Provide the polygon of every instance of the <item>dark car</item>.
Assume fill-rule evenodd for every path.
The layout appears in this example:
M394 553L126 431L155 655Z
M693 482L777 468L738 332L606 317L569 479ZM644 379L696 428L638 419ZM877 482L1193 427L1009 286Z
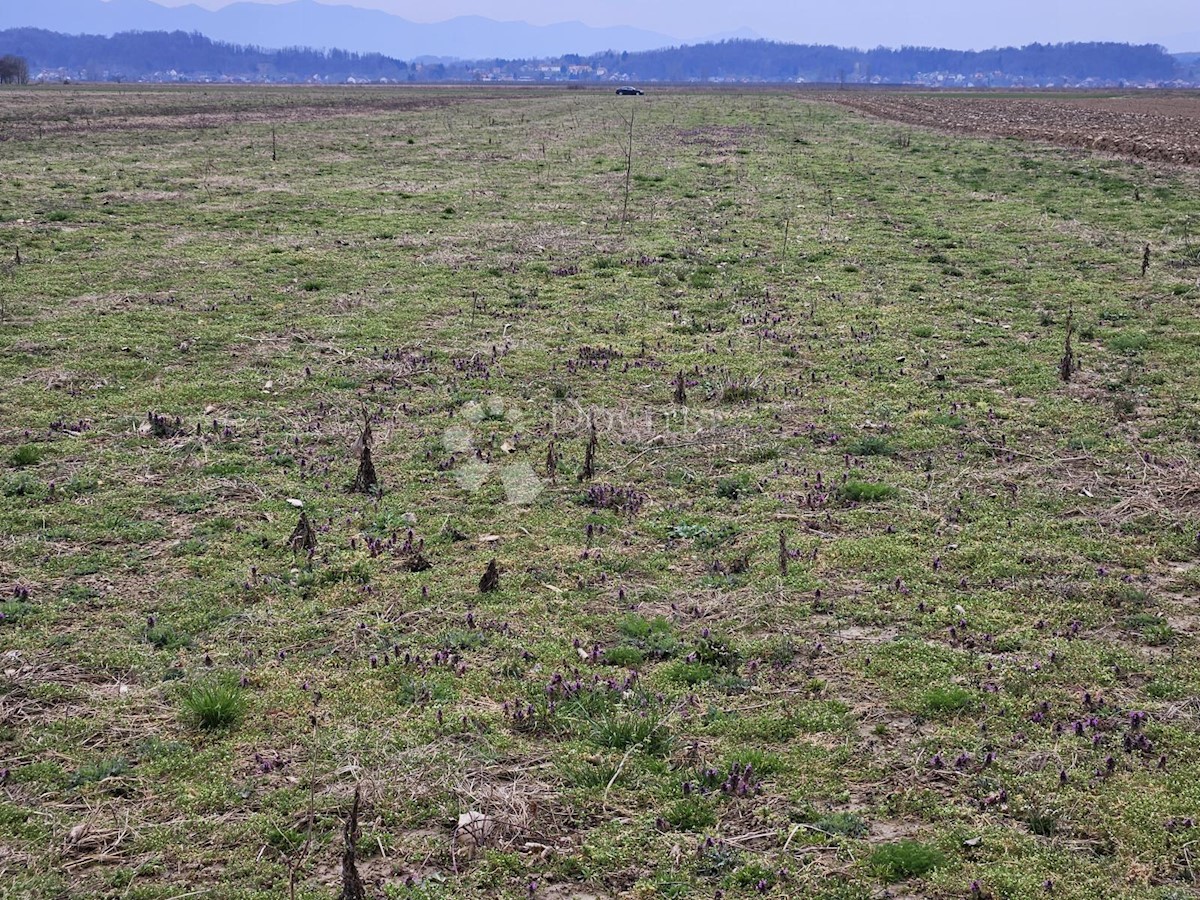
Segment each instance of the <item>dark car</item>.
M632 87L619 87L616 91L616 95L631 96L639 96L644 94L644 91L640 89Z

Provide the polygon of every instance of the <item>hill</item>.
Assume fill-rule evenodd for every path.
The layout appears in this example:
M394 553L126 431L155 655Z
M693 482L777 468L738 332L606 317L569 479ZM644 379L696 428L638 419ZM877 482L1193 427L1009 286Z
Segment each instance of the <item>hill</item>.
M576 21L537 27L524 22L503 22L477 16L464 16L437 23L419 23L376 10L298 0L279 4L238 2L213 12L194 5L170 8L145 0L42 0L36 4L0 3L0 28L40 28L64 32L67 22L71 33L110 35L128 31L174 31L199 32L218 41L274 48L298 46L384 54L399 58L436 57L475 59L490 57L542 57L569 52L586 54L616 48L633 51L665 46L677 42L668 36L631 27L593 28Z
M858 49L740 40L634 53L600 54L591 59L593 66L622 71L640 80L665 81L749 80L775 82L805 81L896 84L903 83L960 83L980 86L1022 84L1082 84L1090 81L1148 83L1177 78L1180 66L1161 46L1105 43L1032 44L1020 48L1006 47L977 52L925 47Z
M352 78L374 81L407 79L413 71L406 62L377 54L360 54L337 50L328 51L299 48L268 50L219 42L199 34L180 32L127 32L108 37L95 35L65 35L40 29L16 29L0 32L0 52L13 54L27 59L32 77L58 76L97 81L240 80L298 82L316 79L342 82Z
M1185 66L1158 46L1093 43L1027 46L978 52L930 48L878 48L867 51L826 46L786 44L759 40L734 40L640 52L605 52L585 57L575 54L537 59L428 62L414 63L377 53L295 48L276 50L221 42L194 32L125 32L109 37L97 35L65 35L41 29L14 29L0 32L0 51L27 58L32 76L101 80L245 80L282 82L319 81L476 81L480 80L698 82L718 81L783 83L812 82L863 84L929 84L943 86L1055 86L1117 84L1159 84L1196 79L1195 64Z

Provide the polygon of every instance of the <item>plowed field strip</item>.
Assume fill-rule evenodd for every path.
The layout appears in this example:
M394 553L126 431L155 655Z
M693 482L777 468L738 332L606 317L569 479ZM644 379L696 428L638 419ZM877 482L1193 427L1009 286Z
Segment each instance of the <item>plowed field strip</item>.
M1154 161L1200 166L1200 93L1172 92L1135 96L1098 97L1042 96L1023 98L905 93L832 93L828 99L867 114L896 121L957 132L980 133L1045 141L1063 146L1108 152Z

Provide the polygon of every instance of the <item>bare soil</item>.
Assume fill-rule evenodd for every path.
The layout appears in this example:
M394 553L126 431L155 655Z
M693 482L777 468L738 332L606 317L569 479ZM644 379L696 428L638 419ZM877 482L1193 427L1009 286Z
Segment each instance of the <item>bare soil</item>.
M1159 162L1200 165L1200 92L1178 91L1150 92L1104 96L1055 93L1017 97L988 94L936 94L909 92L839 92L827 96L832 101L876 117L960 133L981 133L1045 141L1058 145L1102 151Z

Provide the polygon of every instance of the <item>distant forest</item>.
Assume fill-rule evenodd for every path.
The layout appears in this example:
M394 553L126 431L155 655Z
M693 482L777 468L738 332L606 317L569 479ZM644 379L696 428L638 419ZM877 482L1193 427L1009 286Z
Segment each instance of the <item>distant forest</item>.
M1021 48L1005 48L982 51L960 51L922 47L880 48L865 51L827 46L784 44L761 41L736 40L718 43L625 54L602 54L588 59L592 64L628 72L643 80L704 80L734 76L766 81L870 82L905 83L931 72L968 76L993 74L1032 81L1087 80L1146 82L1172 79L1178 72L1178 62L1160 46L1111 43L1032 44Z
M377 54L359 54L336 50L324 51L299 48L271 50L214 41L198 33L172 32L125 32L109 37L93 35L67 35L40 29L13 29L0 32L0 52L26 58L32 77L40 71L66 70L91 80L136 80L171 71L194 76L199 74L272 80L301 81L315 77L340 81L354 75L377 80L406 80L410 68L405 62Z
M110 36L66 35L39 29L0 30L0 53L25 58L32 79L43 73L97 80L179 80L332 81L470 81L474 80L695 82L712 80L772 82L877 83L946 83L1003 84L1156 83L1196 76L1195 67L1169 55L1161 46L1111 43L1074 43L969 51L911 47L866 50L743 39L633 53L608 52L585 57L570 55L551 60L510 60L406 62L381 55L293 48L274 50L218 42L192 32L129 32Z

